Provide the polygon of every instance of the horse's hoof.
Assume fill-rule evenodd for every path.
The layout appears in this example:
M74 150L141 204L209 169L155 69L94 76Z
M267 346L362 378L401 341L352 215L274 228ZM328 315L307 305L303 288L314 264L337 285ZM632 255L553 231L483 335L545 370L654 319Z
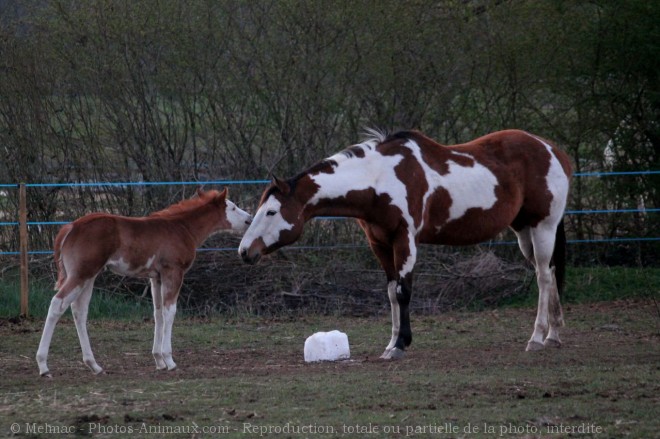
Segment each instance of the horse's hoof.
M401 349L394 347L396 348L389 349L384 352L381 356L380 358L382 359L389 360L395 360L403 358L405 355L405 351Z
M544 349L544 344L535 341L531 341L529 342L528 343L526 349L527 352L534 351L539 351Z
M53 379L51 378L53 378L51 373L48 371L47 371L43 373L42 372L40 376L43 378Z
M544 342L544 346L548 348L561 348L562 343L561 342L560 340L547 338L546 339Z

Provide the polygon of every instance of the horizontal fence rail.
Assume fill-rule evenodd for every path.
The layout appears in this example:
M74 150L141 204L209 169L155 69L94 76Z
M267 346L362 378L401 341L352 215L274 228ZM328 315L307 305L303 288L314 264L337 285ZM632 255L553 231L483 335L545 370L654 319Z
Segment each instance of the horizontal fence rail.
M129 187L152 186L190 186L225 185L249 185L268 184L271 180L258 180L226 180L192 181L130 182L64 182L42 183L26 183L22 185L27 188L82 187ZM600 209L566 210L564 215L611 214L625 214L640 213L647 214L660 212L660 208L628 208L624 209ZM577 177L594 177L598 178L616 176L637 176L660 175L660 170L642 171L582 172L573 174ZM579 239L567 240L569 244L627 242L647 242L660 241L660 237L618 237L619 238L587 239ZM334 249L345 248L362 248L367 246L356 244L348 245L312 246L289 246L288 249L293 250ZM67 224L71 221L27 221L27 227L58 226ZM216 252L236 251L237 248L199 248L198 252ZM515 245L518 241L489 241L482 245ZM29 250L28 255L45 255L52 254L53 250ZM16 227L21 224L17 221L0 221L0 227ZM10 183L0 184L0 189L18 189L22 184ZM0 256L7 256L20 255L21 251L2 251ZM316 220L346 220L346 217L320 217Z

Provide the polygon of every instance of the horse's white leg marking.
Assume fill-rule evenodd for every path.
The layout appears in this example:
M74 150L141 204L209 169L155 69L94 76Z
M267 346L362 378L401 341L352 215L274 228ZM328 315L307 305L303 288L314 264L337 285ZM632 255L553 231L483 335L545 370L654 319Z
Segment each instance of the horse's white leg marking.
M563 326L563 314L559 296L554 267L552 267L552 277L553 285L550 290L549 303L549 326L548 333L544 341L544 346L549 347L561 347L561 341L559 337L559 327Z
M161 286L160 280L152 277L151 282L151 291L154 310L154 339L152 353L158 370L163 370L168 368L163 359L162 350L163 322L163 318Z
M36 358L41 376L50 376L47 364L47 359L50 345L54 331L56 325L62 315L71 304L79 295L83 288L82 286L76 286L64 298L60 298L56 295L52 298L39 346L37 351ZM70 276L60 290L60 291L66 287L72 281Z
M397 281L390 281L388 284L388 295L391 307L392 323L392 333L391 340L380 358L386 359L390 358L391 351L394 347L399 335L400 325L400 309L397 298L397 288L398 284Z
M530 228L527 227L519 231L513 230L517 237L519 247L523 255L531 264L535 266L534 252L532 243L531 232Z
M96 374L101 373L103 369L97 364L92 351L87 330L87 320L89 304L92 294L94 282L94 278L86 280L79 295L71 304L72 313L76 327L81 347L84 363Z
M404 347L410 344L411 331L409 313L409 303L412 292L412 284L406 283L411 280L410 276L415 266L417 252L413 232L408 232L408 246L407 251L399 250L399 253L395 250L395 266L400 267L397 281L393 281L388 284L388 295L390 299L392 311L392 338L381 358L388 359L396 359L404 357ZM397 254L406 254L406 258L403 262Z
M176 311L176 302L172 303L173 304L163 306L163 329L162 352L162 357L168 370L175 370L176 365L172 357L172 348L171 343L172 329Z
M539 350L544 347L543 341L549 326L548 316L550 296L556 295L558 301L558 295L556 283L554 276L554 270L550 268L550 263L554 247L555 240L556 226L551 226L546 222L542 222L536 227L531 229L531 234L534 251L534 256L536 264L536 271L539 295L537 314L535 322L534 331L528 343L527 348L528 351ZM554 340L558 341L558 335L555 330L552 335L556 338Z

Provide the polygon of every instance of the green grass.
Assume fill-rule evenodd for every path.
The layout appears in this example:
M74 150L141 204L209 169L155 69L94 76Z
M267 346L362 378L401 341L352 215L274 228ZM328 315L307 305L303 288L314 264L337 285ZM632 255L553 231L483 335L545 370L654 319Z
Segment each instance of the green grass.
M660 297L660 268L600 267L567 267L565 291L561 299L563 304L591 303L601 301L607 301L627 299ZM538 291L536 282L532 282L529 295L515 297L504 302L503 306L536 306Z
M107 292L94 290L88 313L90 319L108 318L113 319L139 319L145 317L150 317L153 313L150 300L141 300ZM46 317L51 300L56 291L52 290L52 285L38 282L34 282L29 284L29 294L28 305L30 317L41 319ZM0 318L11 318L20 315L20 285L18 281L9 280L4 282L0 281L0 298Z
M660 268L598 267L568 267L567 274L566 290L562 300L562 304L581 303L627 299L660 297ZM132 320L151 317L152 313L150 298L142 299L95 289L90 305L90 319L108 318ZM18 281L12 280L0 280L0 318L16 317L20 311L20 291ZM45 318L53 294L52 285L41 282L32 282L30 286L29 309L30 316L37 318ZM503 301L502 307L512 306L535 307L538 293L535 281L532 284L530 293ZM478 310L485 309L479 303L471 304L470 310ZM250 312L245 310L237 310L235 314L242 315ZM185 309L179 309L182 314L188 315Z

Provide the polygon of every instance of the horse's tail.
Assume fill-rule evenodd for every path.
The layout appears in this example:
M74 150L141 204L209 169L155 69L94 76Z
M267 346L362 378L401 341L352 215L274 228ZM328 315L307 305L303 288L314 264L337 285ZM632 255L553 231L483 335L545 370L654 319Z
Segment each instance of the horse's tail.
M561 296L564 290L566 267L566 238L563 218L557 226L555 242L552 258L553 264L555 268L555 276L559 295Z
M61 252L64 242L66 238L73 228L73 224L70 223L63 226L58 233L55 239L54 246L54 260L57 267L58 275L57 281L54 288L55 290L59 290L61 288L67 277L66 270L61 257Z

